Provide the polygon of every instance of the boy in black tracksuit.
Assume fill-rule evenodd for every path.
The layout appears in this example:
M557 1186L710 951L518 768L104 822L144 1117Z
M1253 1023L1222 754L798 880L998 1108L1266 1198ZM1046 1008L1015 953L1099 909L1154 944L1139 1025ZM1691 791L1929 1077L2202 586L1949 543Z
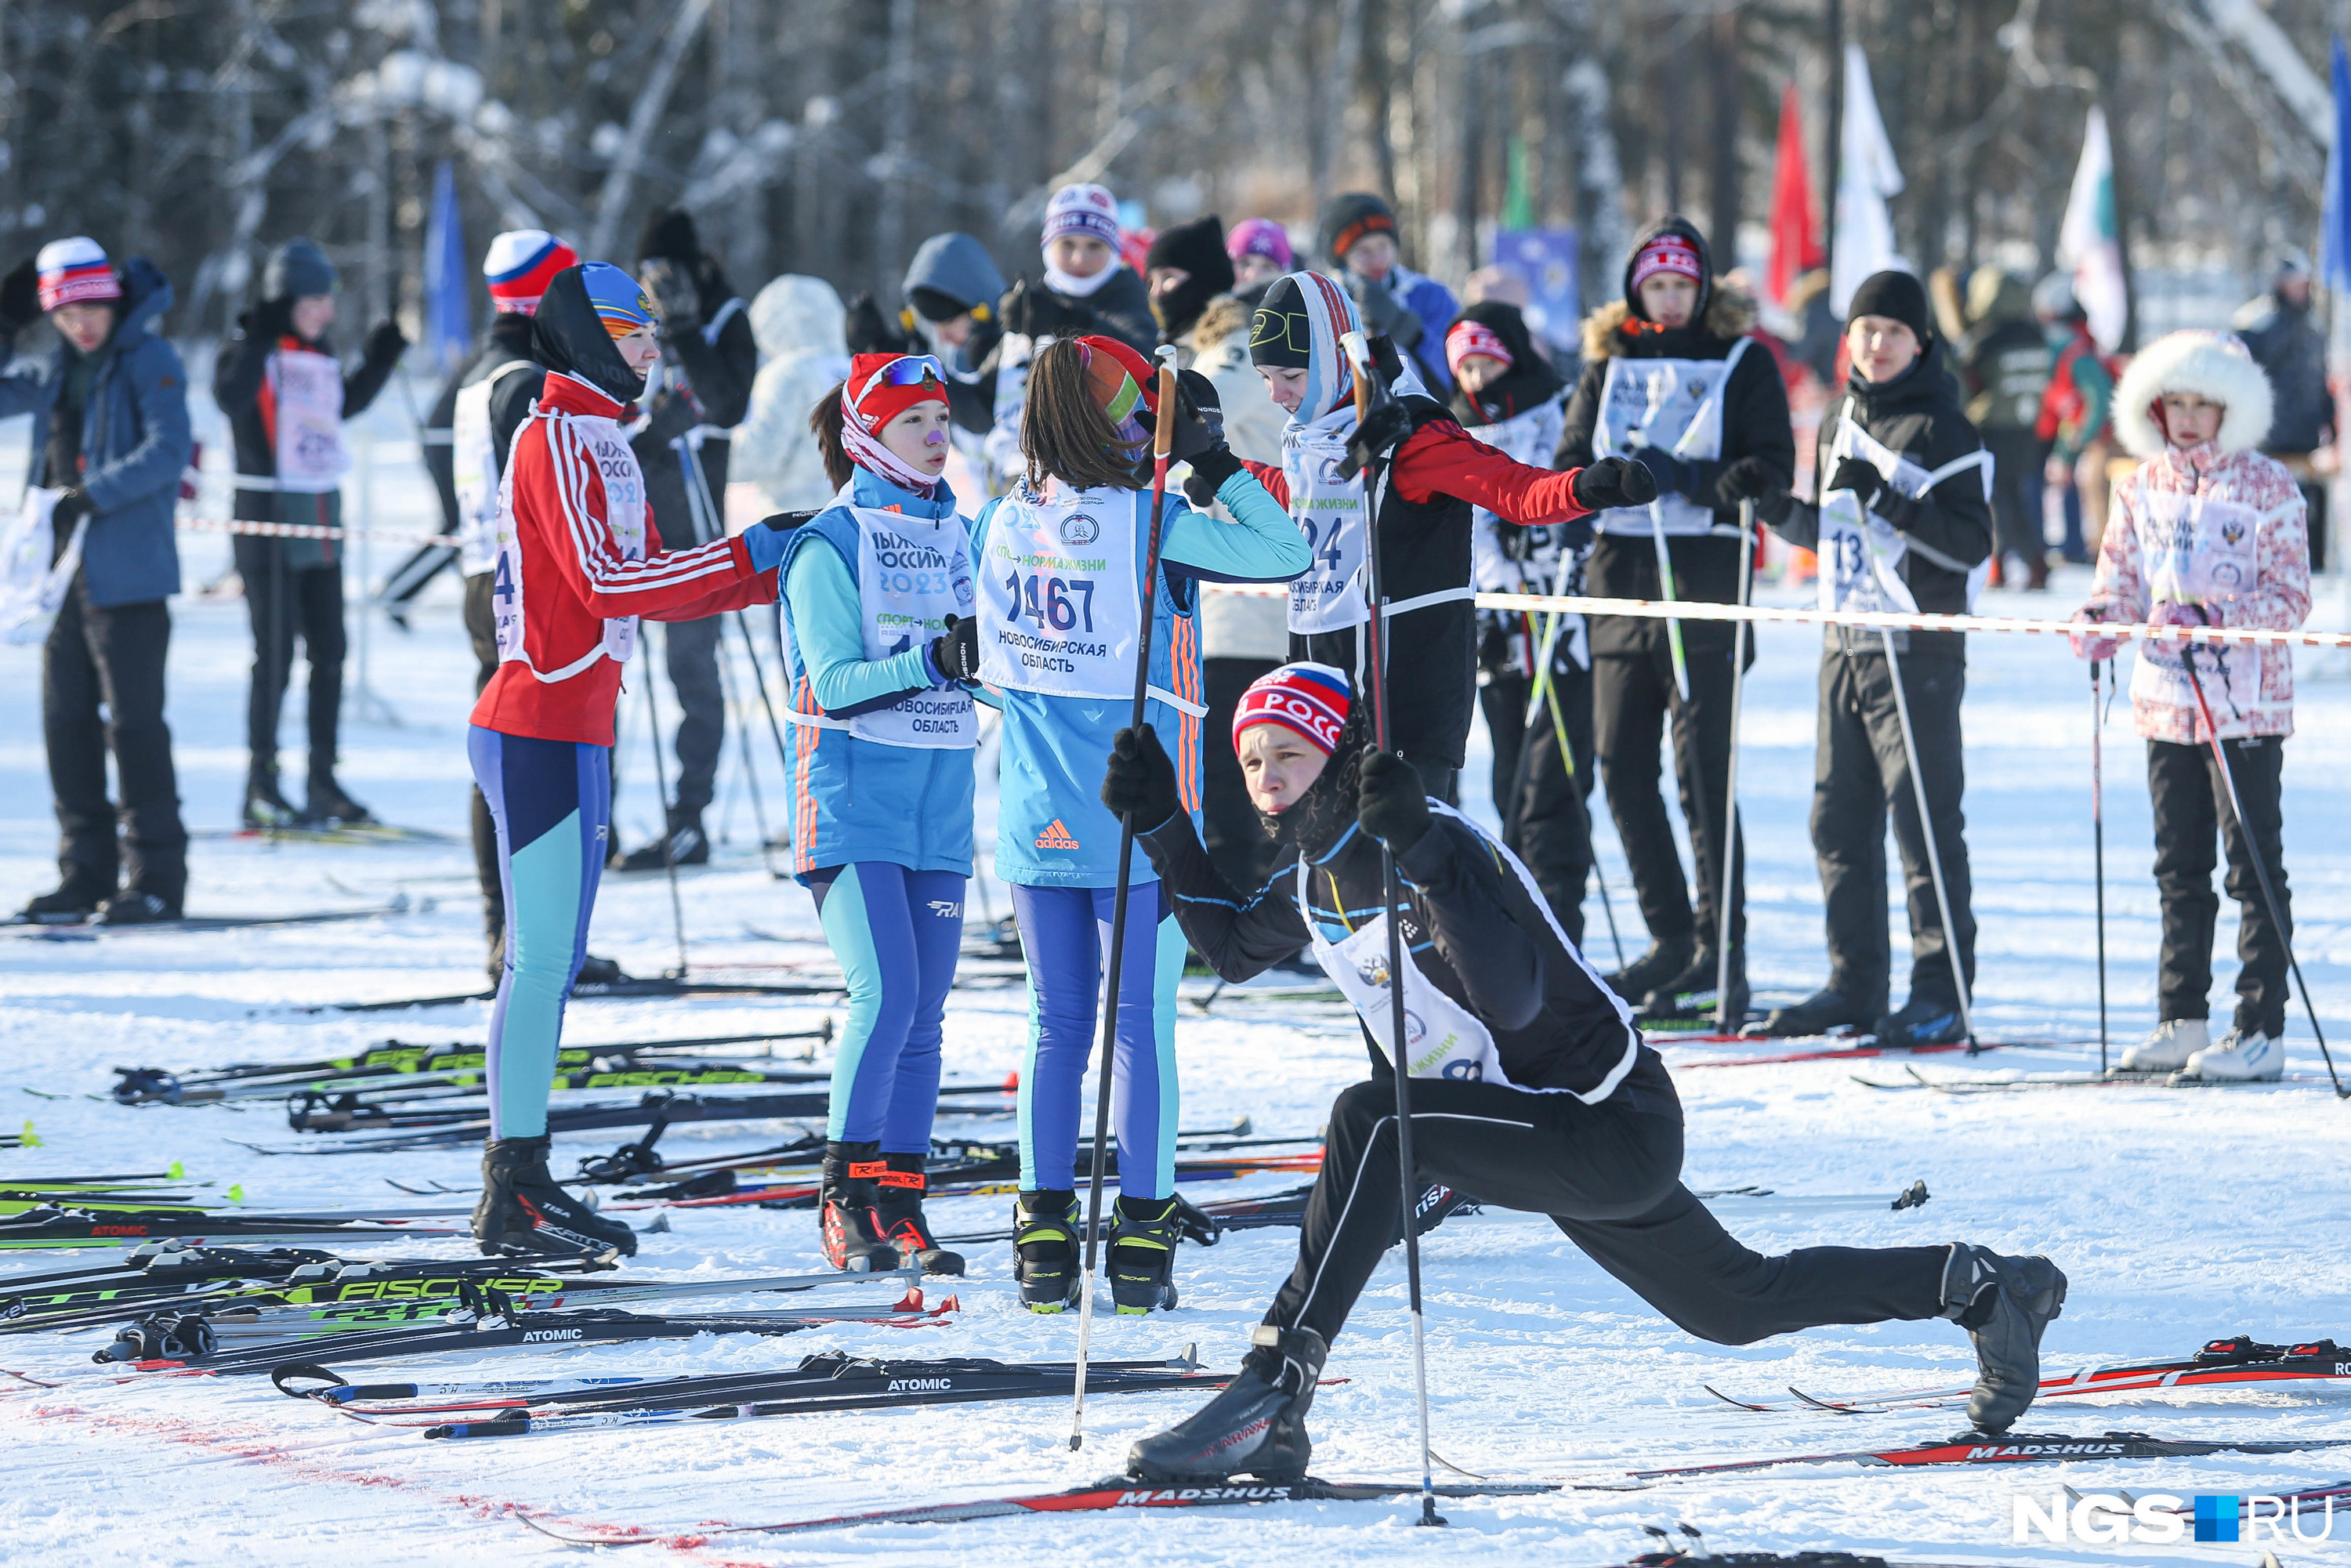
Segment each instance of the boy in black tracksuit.
M2002 1259L1970 1244L1876 1249L1814 1248L1767 1259L1737 1243L1681 1183L1683 1117L1671 1081L1623 1006L1555 927L1521 865L1463 818L1424 798L1419 778L1395 755L1367 751L1360 712L1332 725L1293 690L1243 708L1245 768L1287 852L1264 889L1244 895L1217 876L1180 807L1173 768L1149 731L1122 732L1103 787L1104 800L1134 821L1192 946L1227 979L1245 979L1314 936L1318 956L1382 1035L1387 1031L1385 964L1332 952L1386 911L1380 841L1393 850L1405 886L1410 1004L1446 1053L1465 1035L1482 1036L1483 1074L1416 1075L1412 1087L1413 1141L1420 1175L1488 1205L1544 1213L1587 1254L1687 1333L1737 1344L1817 1324L1950 1317L1973 1332L1982 1368L1969 1414L1981 1430L2005 1430L2037 1393L2039 1333L2062 1307L2065 1279L2046 1259ZM1303 1474L1311 1450L1303 1423L1326 1353L1374 1268L1400 1233L1394 1078L1380 1071L1338 1096L1295 1267L1267 1312L1238 1377L1202 1412L1131 1450L1130 1470L1157 1479ZM1329 674L1289 665L1265 685ZM1367 1026L1376 1067L1386 1060Z
M1726 603L1737 600L1740 544L1740 501L1785 490L1793 475L1793 443L1784 388L1771 353L1746 336L1755 316L1751 299L1715 280L1704 236L1686 220L1667 216L1639 237L1625 269L1625 299L1595 312L1583 325L1585 365L1570 402L1554 466L1572 467L1614 453L1649 466L1660 494L1656 506L1611 510L1593 520L1598 538L1585 572L1593 596L1661 601L1656 538L1664 533L1677 599ZM1731 906L1725 919L1719 903L1730 737L1732 622L1600 617L1591 622L1595 744L1612 811L1652 946L1609 983L1652 1018L1714 1011L1722 933L1731 946L1731 1018L1745 1011L1743 874L1734 855ZM1695 913L1658 785L1659 747L1669 716L1681 807L1697 858ZM1688 693L1678 691L1670 625L1679 624Z
M702 248L691 216L680 208L654 213L639 243L638 272L664 314L659 329L664 359L644 403L646 423L630 443L643 471L651 518L666 549L680 549L724 536L729 432L745 418L758 363L747 311L714 258ZM679 768L674 802L667 803L667 855L680 864L706 862L709 848L700 818L712 800L724 737L726 706L719 667L722 619L666 622L663 634L665 665L681 708L675 747ZM665 862L664 842L659 840L614 857L616 870L659 871Z
M1770 1015L1765 1034L1813 1034L1842 1026L1876 1030L1880 1045L1948 1043L1966 1037L1911 771L1923 779L1962 973L1973 991L1975 936L1961 802L1964 776L1959 709L1965 688L1964 633L1825 628L1811 828L1823 889L1831 976L1820 993ZM1994 546L1988 455L1961 408L1920 284L1908 273L1877 273L1856 289L1847 319L1855 366L1820 428L1816 472L1824 476L1821 504L1771 499L1764 519L1789 542L1820 551L1823 602L1834 609L1967 613ZM1884 832L1889 808L1904 864L1913 955L1908 1003L1889 1018ZM1917 756L1907 757L1891 679L1898 664ZM1866 374L1865 353L1887 353L1875 382ZM1900 362L1898 341L1907 331L1915 357Z

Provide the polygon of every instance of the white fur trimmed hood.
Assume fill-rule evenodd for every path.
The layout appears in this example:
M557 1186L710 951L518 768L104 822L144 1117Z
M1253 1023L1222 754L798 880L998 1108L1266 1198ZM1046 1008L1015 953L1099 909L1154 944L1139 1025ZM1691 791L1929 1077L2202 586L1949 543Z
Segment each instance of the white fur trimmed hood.
M2266 438L2273 420L2273 396L2268 377L2240 339L2231 334L2202 330L2184 330L2167 335L2137 355L2124 374L2116 395L2113 416L2118 436L2129 454L2144 459L2161 454L2168 443L2151 407L2164 392L2192 392L2226 406L2216 444L2223 453L2232 454L2255 449Z

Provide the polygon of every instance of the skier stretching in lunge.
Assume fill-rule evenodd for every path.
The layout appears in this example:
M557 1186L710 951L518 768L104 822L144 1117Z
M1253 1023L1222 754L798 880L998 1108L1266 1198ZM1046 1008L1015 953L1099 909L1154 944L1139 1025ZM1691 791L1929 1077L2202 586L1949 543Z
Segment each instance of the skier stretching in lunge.
M1396 755L1371 750L1345 677L1330 667L1291 664L1254 685L1239 706L1233 734L1253 800L1287 852L1264 889L1242 894L1216 873L1180 805L1174 768L1148 730L1118 735L1102 790L1112 810L1131 814L1190 944L1228 980L1246 979L1305 942L1358 1010L1375 1046L1390 1030L1381 840L1392 849L1405 888L1406 1006L1437 1047L1413 1064L1413 1138L1419 1174L1487 1205L1544 1213L1586 1253L1687 1332L1718 1343L1744 1343L1815 1325L1947 1317L1970 1331L1981 1367L1968 1415L1987 1434L2007 1430L2038 1392L2040 1335L2064 1301L2066 1277L2044 1257L2007 1258L1970 1243L1894 1249L1811 1248L1768 1259L1738 1243L1681 1183L1682 1111L1661 1059L1643 1044L1627 1010L1562 934L1524 866L1465 818L1425 796L1421 780ZM1307 1208L1297 1265L1267 1312L1238 1376L1200 1413L1134 1446L1128 1469L1144 1479L1299 1478L1311 1455L1304 1422L1328 1349L1379 1258L1399 1236L1394 1083L1383 1075L1343 1091L1331 1112L1323 1166Z

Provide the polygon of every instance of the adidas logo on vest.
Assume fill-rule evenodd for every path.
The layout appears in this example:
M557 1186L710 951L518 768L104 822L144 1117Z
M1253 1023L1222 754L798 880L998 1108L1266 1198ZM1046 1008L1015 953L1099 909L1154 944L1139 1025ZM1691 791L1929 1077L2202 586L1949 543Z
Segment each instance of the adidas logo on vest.
M1072 837L1061 820L1056 817L1034 841L1034 847L1040 849L1067 850L1074 851L1081 847L1079 841Z

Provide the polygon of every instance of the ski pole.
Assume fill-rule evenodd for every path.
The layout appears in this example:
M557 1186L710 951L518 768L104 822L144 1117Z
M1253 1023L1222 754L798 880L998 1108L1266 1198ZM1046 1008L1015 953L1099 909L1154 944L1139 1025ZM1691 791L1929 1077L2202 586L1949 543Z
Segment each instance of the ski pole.
M2088 663L2093 703L2091 744L2096 956L2098 976L2099 1036L2102 1077L2108 1071L2109 1038L2104 882L2102 787L2102 662L2093 659Z
M2351 1098L2335 1070L2307 987L2293 948L2291 936L2252 828L2245 815L2231 768L2199 678L2193 665L2193 646L2182 646L2180 656L2204 724L2207 737L2224 783L2226 795L2256 875L2272 923L2285 950L2292 975L2300 994L2338 1099Z
M661 752L662 732L659 718L654 676L648 666L645 681L646 707L658 797L664 815L662 828L663 862L666 877L679 956L678 978L684 979L689 972L687 946L676 869L674 835L666 822L669 799L665 768Z
M1123 815L1111 932L1104 970L1105 985L1097 1101L1081 1284L1081 1303L1073 1385L1072 1426L1068 1446L1073 1453L1082 1448L1087 1364L1097 1293L1095 1272L1106 1165L1107 1125L1112 1104L1122 992L1125 923L1130 901L1129 879L1135 833L1131 812ZM1178 383L1173 346L1158 350L1159 407L1154 424L1154 461L1142 588L1143 608L1129 727L1140 730L1144 725L1162 536L1162 514L1177 410Z
M1433 1526L1447 1522L1435 1510L1421 1266L1417 1242L1416 1167L1413 1146L1407 1018L1404 992L1406 954L1402 927L1402 892L1394 851L1382 841L1384 916L1387 924L1387 981L1391 1005L1389 1053L1395 1079L1401 1218L1406 1264L1410 1325L1421 1454L1422 1511L1418 1524ZM1372 706L1374 748L1384 753L1391 747L1386 685L1386 601L1382 578L1377 517L1384 465L1375 455L1364 473L1365 515L1368 524L1365 566L1370 613L1364 626L1367 642L1365 667ZM1359 428L1371 405L1374 370L1367 341L1360 330L1344 333L1341 342L1354 371L1353 392Z
M1736 624L1731 671L1731 692L1719 898L1717 911L1718 967L1717 1030L1728 1034L1734 1030L1729 1009L1734 871L1738 861L1737 780L1739 761L1739 733L1748 625L1743 620ZM1740 566L1738 604L1746 606L1750 595L1754 549L1755 502L1747 498L1740 502Z
M756 685L780 764L789 779L790 765L778 715L765 680L764 669L744 612L738 609L730 613L750 661ZM687 445L680 450L685 469L693 482L689 501L698 498L704 517L709 519L706 531L712 538L726 537L723 517L713 497L696 448Z
M1536 675L1536 693L1548 705L1556 746L1573 788L1577 783L1579 773L1552 673L1557 637L1563 623L1561 612L1554 612L1548 617L1542 666ZM1584 790L1575 788L1576 806L1584 818L1587 849L1590 852L1592 879L1596 881L1619 972L1626 966L1608 883L1591 834L1592 820Z

